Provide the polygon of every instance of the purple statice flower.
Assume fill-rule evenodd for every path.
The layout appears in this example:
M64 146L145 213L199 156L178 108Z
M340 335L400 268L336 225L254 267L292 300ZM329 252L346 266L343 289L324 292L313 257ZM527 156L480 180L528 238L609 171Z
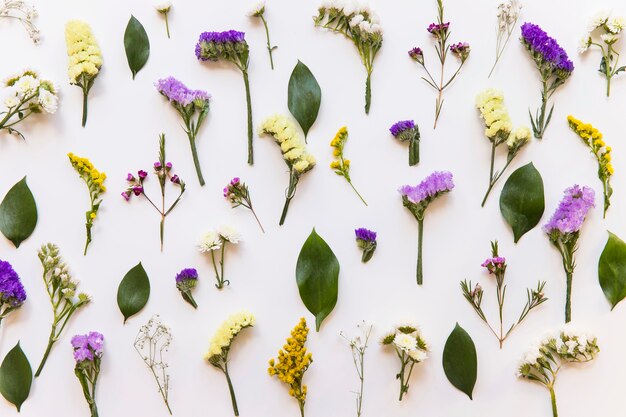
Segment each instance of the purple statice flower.
M356 237L357 240L361 240L365 242L375 242L377 237L377 233L374 231L370 230L366 228L357 228L359 229L355 229L355 233Z
M196 269L192 268L185 268L178 273L175 278L177 284L188 280L197 280L198 278L198 273Z
M175 278L176 282L176 287L180 292L184 300L190 304L195 308L197 308L197 304L194 299L192 295L191 290L196 286L198 278L198 274L196 269L192 268L185 268L178 273Z
M377 232L364 228L355 229L355 234L358 247L363 250L362 257L362 262L365 263L369 261L372 257L377 247Z
M564 71L569 74L574 70L574 66L572 62L568 57L567 53L558 43L555 39L551 37L537 25L526 22L521 27L522 41L529 50L534 53L539 54L543 61L552 65L555 69Z
M190 89L184 84L176 78L170 76L163 79L159 79L154 85L161 94L168 98L170 102L178 104L183 107L185 107L193 103L202 106L210 101L211 95L205 91L201 90L194 90Z
M244 32L229 30L230 31L216 32L205 32L201 33L195 48L195 52L197 59L205 61L210 60L214 61L220 59L220 53L217 48L224 50L232 47L236 49L237 44L241 45L246 44Z
M549 235L556 234L564 235L576 233L580 230L588 212L594 205L594 200L595 194L593 189L586 186L582 187L575 185L565 190L564 196L555 212L550 219L548 223L543 226L543 230Z
M405 185L399 189L400 194L408 200L408 202L425 207L432 201L441 195L450 191L454 188L453 177L452 173L445 171L435 171L427 177L419 184L415 186Z
M103 353L104 337L101 333L92 331L84 335L75 335L71 340L71 344L74 350L74 358L77 363L81 363L87 361L92 361L97 358L101 357Z
M413 120L403 120L395 123L389 130L394 137L401 142L409 142L409 165L412 166L419 164L419 147L420 133L418 127Z
M391 133L394 137L398 137L399 136L404 132L408 130L411 130L415 128L415 124L413 120L405 120L403 121L399 121L392 125L390 129L389 129Z
M26 299L26 294L24 288L18 275L9 262L3 261L0 260L0 320L10 311L18 308L22 306Z
M436 36L444 36L447 32L449 28L450 24L449 22L444 22L446 23L432 23L428 26L427 31L432 34Z

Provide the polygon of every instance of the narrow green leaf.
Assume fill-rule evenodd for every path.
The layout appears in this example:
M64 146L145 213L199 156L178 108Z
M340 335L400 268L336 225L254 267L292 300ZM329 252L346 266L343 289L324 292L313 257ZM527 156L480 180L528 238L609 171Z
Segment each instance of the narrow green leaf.
M150 54L150 42L143 25L132 15L127 25L124 36L124 44L128 63L134 80L136 74L143 68L147 61Z
M469 334L457 323L454 329L448 338L445 345L443 353L443 367L446 375L451 384L466 394L472 400L472 394L477 378L477 359L475 346Z
M503 217L511 227L514 235L514 242L517 243L522 236L536 226L539 222L543 214L545 207L543 179L540 174L533 164L529 163L513 172L507 180L503 188L500 198L500 209Z
M18 342L14 348L10 350L0 365L0 394L8 401L16 406L18 413L22 405L28 397L30 392L33 376L31 367L29 362Z
M290 112L298 122L302 129L306 138L309 130L317 118L321 102L321 89L317 81L312 73L306 65L299 61L290 75L288 86L288 107Z
M122 280L118 288L117 301L119 308L124 317L124 323L132 316L141 311L148 301L150 293L150 284L148 276L140 261L136 266L129 270Z
M296 268L296 278L301 298L306 307L316 317L316 330L319 331L322 322L334 308L338 297L338 280L340 265L334 253L325 241L313 230L303 245L298 258Z
M0 204L0 230L4 236L12 242L16 248L26 239L31 235L35 228L38 216L36 204L33 195L26 182L26 176L10 189Z
M598 267L598 275L600 285L606 297L612 305L611 310L621 301L626 297L626 243L613 233L609 232L609 237L599 260Z

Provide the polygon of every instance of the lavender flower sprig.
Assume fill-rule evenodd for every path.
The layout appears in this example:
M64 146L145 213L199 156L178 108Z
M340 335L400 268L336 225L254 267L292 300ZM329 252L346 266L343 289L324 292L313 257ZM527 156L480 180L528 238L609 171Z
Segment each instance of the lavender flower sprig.
M195 287L197 283L198 278L198 274L196 269L192 268L185 268L178 273L175 278L177 288L180 292L184 300L194 307L192 308L197 309L198 306L192 295L192 291Z
M575 265L574 255L577 248L577 243L583 223L589 210L594 206L594 200L595 194L593 189L585 186L581 188L578 184L566 189L563 197L557 209L543 229L551 241L559 251L562 257L563 266L566 274L566 291L565 322L571 322L571 301L572 281Z
M372 257L377 247L377 232L364 228L359 228L355 230L356 239L358 247L363 251L362 256L362 262L367 263Z
M449 30L450 22L444 22L444 13L443 0L437 0L438 15L436 23L431 23L427 29L435 38L435 48L441 67L441 74L438 83L432 76L425 64L424 54L422 49L418 47L412 49L408 52L408 56L422 66L428 78L420 77L425 81L434 89L438 92L436 102L434 128L435 129L441 112L444 100L443 95L444 90L450 85L460 72L463 66L470 54L470 48L469 44L462 42L454 44L449 44L449 37L451 33ZM444 71L448 52L456 56L460 61L458 68L448 80L444 82Z
M159 80L154 84L159 93L166 97L181 116L185 125L184 129L189 139L194 164L200 185L204 187L205 183L203 178L197 152L196 143L198 132L209 111L211 95L205 91L201 90L192 90L188 88L181 82L172 76Z
M454 188L453 176L450 172L444 171L435 171L423 180L422 182L415 186L405 185L398 190L402 197L403 204L414 216L418 222L418 245L417 268L416 276L418 285L422 285L423 281L422 264L422 253L423 225L425 212L430 203L442 195L447 193Z
M401 142L409 142L409 166L414 166L418 164L420 156L419 152L420 136L419 128L413 120L397 121L389 130L394 137Z
M177 174L170 174L173 166L170 162L166 162L165 143L165 135L161 134L159 140L159 160L154 163L154 172L158 179L161 192L161 205L159 208L148 196L145 192L143 185L148 176L147 172L139 169L137 178L130 173L127 176L128 188L120 194L128 202L132 195L139 196L143 195L150 204L159 214L161 218L160 225L160 247L163 252L164 225L165 219L172 211L181 199L186 187L184 183ZM175 186L179 187L179 194L175 201L166 210L165 199L165 184L168 179Z
M0 324L5 317L7 317L9 313L18 309L23 305L26 300L26 293L19 276L10 263L5 261L0 260Z
M530 54L540 74L542 83L542 89L541 93L542 101L541 107L537 111L534 118L529 109L529 113L534 135L538 140L542 138L551 119L552 114L554 107L554 103L551 107L549 112L546 117L546 111L548 102L554 93L571 75L574 69L574 65L563 48L559 44L537 25L526 22L521 27L522 36L520 40Z
M499 3L497 7L497 27L496 48L495 61L489 73L488 78L491 76L509 41L516 26L523 6L518 0L504 0Z
M72 338L71 342L74 352L74 358L76 362L74 371L81 385L86 400L90 409L91 417L98 417L98 411L96 403L96 391L97 381L100 371L103 352L104 336L100 333L93 331L85 335L77 335Z
M245 88L247 107L248 160L247 161L249 165L253 165L254 160L253 153L253 136L252 113L248 72L249 60L249 48L245 38L245 33L233 30L221 32L203 32L200 36L195 48L195 53L198 60L203 61L218 61L221 59L226 60L234 64L242 72Z
M248 186L237 177L234 177L223 190L224 197L230 202L233 208L241 206L250 210L254 216L263 233L266 233L252 205L251 198Z

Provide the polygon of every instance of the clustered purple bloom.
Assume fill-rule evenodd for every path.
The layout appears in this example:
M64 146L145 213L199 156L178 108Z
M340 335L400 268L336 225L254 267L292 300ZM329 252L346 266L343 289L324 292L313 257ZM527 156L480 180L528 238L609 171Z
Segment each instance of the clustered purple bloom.
M409 201L415 204L419 204L426 201L430 202L441 194L448 192L454 188L453 177L452 173L445 171L435 171L416 186L405 185L400 188L399 191L401 195L406 196Z
M391 133L394 137L397 137L404 132L408 130L411 130L415 128L415 124L413 120L406 120L402 121L399 121L392 125L390 129L389 129Z
M458 56L461 60L461 61L465 61L469 55L470 51L470 47L468 43L464 42L458 42L458 43L450 45L449 50L454 54Z
M71 344L74 349L74 358L78 364L86 361L92 361L96 358L100 358L103 353L104 336L101 333L92 331L85 335L75 335L71 340Z
M202 48L203 44L214 44L223 45L239 43L245 43L245 33L243 32L232 30L219 32L204 32L200 34L199 39L196 45L195 50L196 57L200 60L206 61L213 58L210 56L205 56L202 52Z
M418 62L423 63L424 59L424 55L422 49L418 47L415 47L408 51L408 55L413 59Z
M568 57L567 53L558 43L555 39L551 37L537 25L526 22L521 27L522 38L525 45L533 51L539 53L545 62L552 64L556 69L565 71L570 73L574 70L574 66L572 62Z
M487 268L490 274L495 273L495 272L503 269L506 268L506 259L503 257L497 256L495 257L489 258L484 261L481 265L483 267Z
M194 268L185 268L178 273L175 278L177 284L187 281L192 280L197 280L198 278L198 273L196 269Z
M445 23L438 24L436 23L432 23L428 26L427 31L432 34L436 36L442 36L446 34L449 28L450 24L449 22L445 22Z
M0 313L2 313L1 307L6 304L10 309L14 309L20 307L26 299L26 293L18 275L9 262L4 261L0 261Z
M375 242L377 237L377 233L374 231L364 228L357 228L359 229L355 229L355 233L356 237L357 240L361 240L365 242Z
M143 182L148 178L148 173L144 170L139 170L136 178L132 173L128 173L126 179L128 184L128 188L120 194L127 201L129 201L132 195L139 196L144 193ZM181 178L176 174L170 176L169 174L173 167L173 163L167 162L163 168L162 164L158 161L153 164L155 174L158 176L168 176L171 182L178 185L181 185Z
M543 230L548 234L556 233L565 234L575 233L580 230L588 212L594 205L594 200L595 194L592 188L585 186L582 187L575 185L565 190L564 196L555 212L550 219L548 223L543 226Z
M234 177L227 185L223 190L223 196L233 203L236 202L239 192L244 186L241 182L239 177Z
M179 104L184 107L197 102L201 107L211 100L211 96L208 92L201 90L194 90L190 89L177 79L171 76L163 79L160 79L156 82L154 84L158 91L172 102Z

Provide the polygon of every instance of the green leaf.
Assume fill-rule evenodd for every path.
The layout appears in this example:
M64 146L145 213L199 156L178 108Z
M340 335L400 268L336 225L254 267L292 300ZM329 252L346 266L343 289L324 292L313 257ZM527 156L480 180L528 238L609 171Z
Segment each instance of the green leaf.
M132 14L131 17L127 25L124 36L124 44L128 62L134 80L136 74L143 68L147 61L150 54L150 43L146 32L143 26Z
M507 180L503 188L500 198L500 209L503 217L512 228L514 236L514 242L517 243L522 236L536 226L539 222L543 214L545 207L543 178L531 162L513 172Z
M26 176L10 189L0 204L0 230L4 236L12 242L16 248L26 239L31 235L35 228L38 216L36 204L33 195L26 182Z
M451 384L466 394L472 400L472 394L477 378L477 359L475 346L469 334L457 323L454 329L448 338L445 345L443 353L443 367L446 375Z
M0 365L0 394L8 401L16 406L18 413L22 405L28 397L30 392L33 376L31 367L29 362L18 342L14 348L10 350Z
M612 305L611 310L621 301L626 297L626 243L613 233L609 232L609 236L608 240L600 257L598 265L598 275L600 285L606 297Z
M124 323L126 323L127 319L140 311L146 304L149 298L150 292L150 284L148 276L140 261L136 266L129 270L122 280L118 288L117 301L119 308L124 317Z
M321 89L317 81L312 73L306 65L299 61L290 75L288 86L288 107L290 112L298 122L302 129L306 138L309 130L314 123L318 115L321 101Z
M319 331L322 322L334 308L338 297L338 280L340 265L334 253L325 241L313 230L303 245L298 258L296 268L296 278L301 298L306 307L316 317L316 330Z

